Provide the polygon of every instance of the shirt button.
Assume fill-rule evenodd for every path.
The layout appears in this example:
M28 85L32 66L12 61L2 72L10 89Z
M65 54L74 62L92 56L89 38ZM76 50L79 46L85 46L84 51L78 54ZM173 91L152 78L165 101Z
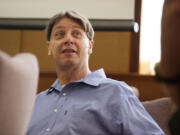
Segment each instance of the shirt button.
M64 93L63 92L63 96L66 96L68 94Z
M54 112L58 112L58 110L56 109L54 109Z
M50 128L47 128L46 131L49 132L50 130Z

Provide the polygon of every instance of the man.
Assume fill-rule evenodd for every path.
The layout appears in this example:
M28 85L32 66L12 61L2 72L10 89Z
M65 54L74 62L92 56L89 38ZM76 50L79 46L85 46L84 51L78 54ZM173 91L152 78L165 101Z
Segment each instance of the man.
M31 121L26 135L44 135L48 134L53 135L165 135L159 127L145 110L128 85L123 82L113 80L106 77L102 69L91 72L88 65L89 57L92 52L94 31L88 19L76 12L72 11L66 11L58 14L51 18L46 29L47 34L48 54L52 56L55 62L58 79L54 83L49 89L41 93L37 96L34 110Z
M180 62L179 57L180 59L180 25L180 1L178 0L165 0L164 5L162 20L162 26L161 47L161 59L160 63L156 67L156 75L161 82L163 82L165 87L166 93L168 93L178 108L180 107ZM180 133L180 110L179 108L176 113L173 116L169 123L170 130L172 134L173 135L179 135Z

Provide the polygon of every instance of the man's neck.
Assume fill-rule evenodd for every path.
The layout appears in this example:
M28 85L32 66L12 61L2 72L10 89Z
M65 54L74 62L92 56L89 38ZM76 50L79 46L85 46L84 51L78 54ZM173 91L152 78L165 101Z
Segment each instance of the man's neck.
M91 72L89 69L90 68L85 68L87 69L82 70L84 69L70 69L63 71L62 71L58 69L57 70L57 74L59 81L61 85L65 85L71 82L77 81L83 78Z

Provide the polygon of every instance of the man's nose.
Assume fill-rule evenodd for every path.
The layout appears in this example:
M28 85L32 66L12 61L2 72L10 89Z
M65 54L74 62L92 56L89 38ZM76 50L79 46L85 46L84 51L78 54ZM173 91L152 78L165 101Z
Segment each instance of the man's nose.
M65 41L65 45L73 45L73 38L71 34L67 34L66 37Z

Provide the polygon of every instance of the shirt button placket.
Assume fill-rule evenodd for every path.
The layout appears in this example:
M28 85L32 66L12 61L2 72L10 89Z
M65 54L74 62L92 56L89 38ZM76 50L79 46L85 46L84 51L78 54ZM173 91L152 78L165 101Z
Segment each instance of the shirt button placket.
M68 94L64 93L61 95L65 96Z
M46 128L46 131L49 132L50 132L50 128Z
M54 112L57 113L58 111L57 107L55 110L54 108Z

